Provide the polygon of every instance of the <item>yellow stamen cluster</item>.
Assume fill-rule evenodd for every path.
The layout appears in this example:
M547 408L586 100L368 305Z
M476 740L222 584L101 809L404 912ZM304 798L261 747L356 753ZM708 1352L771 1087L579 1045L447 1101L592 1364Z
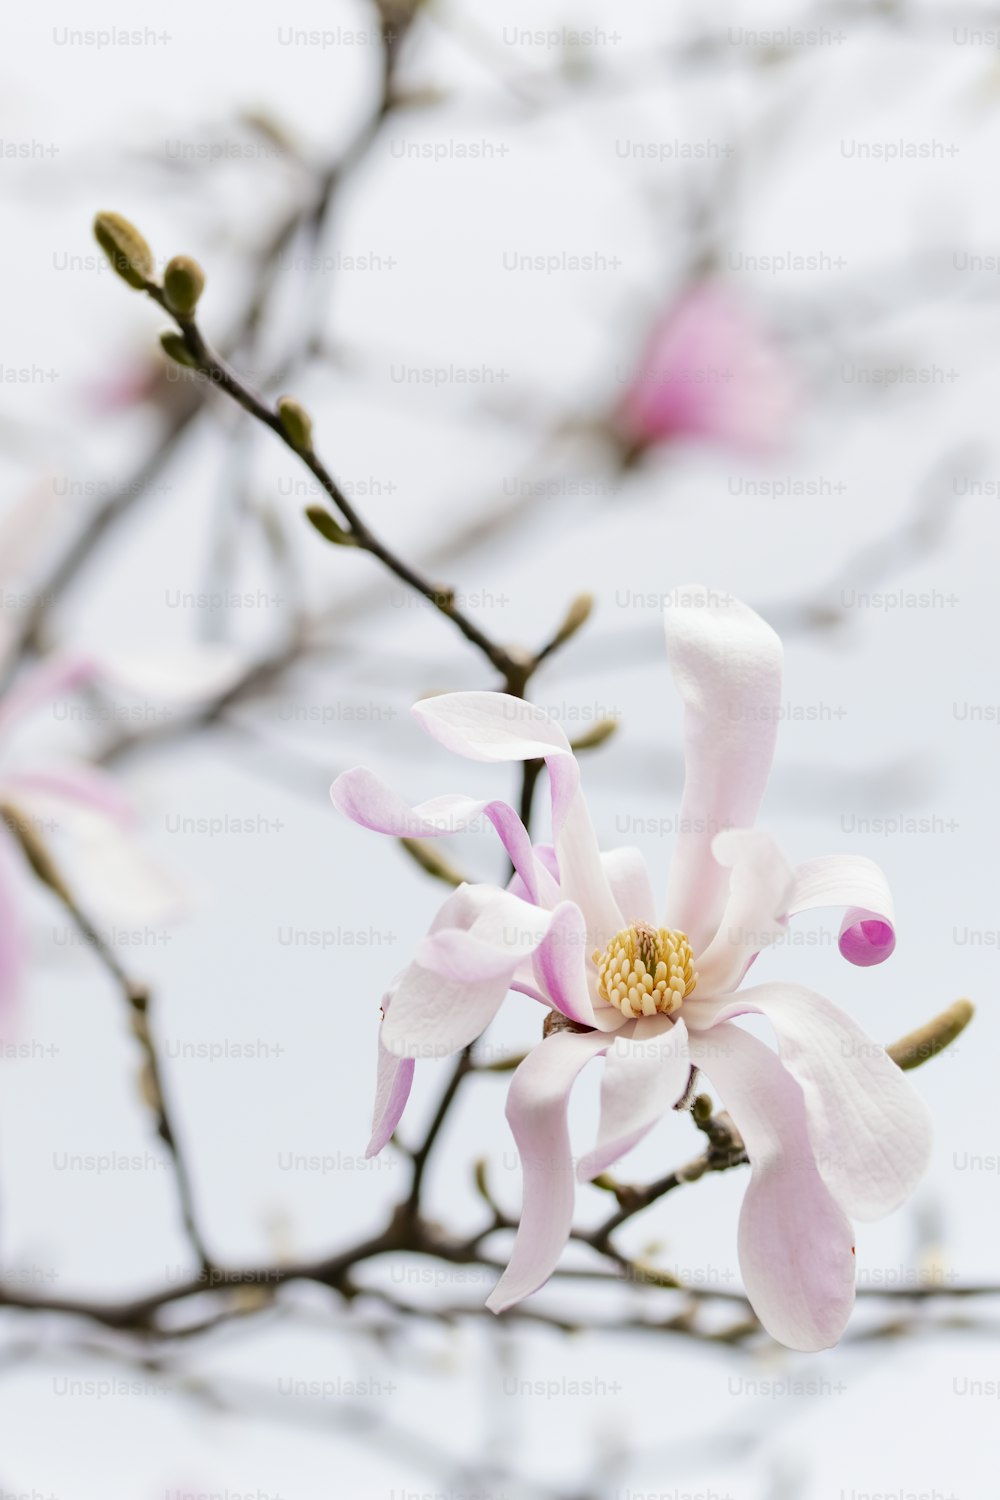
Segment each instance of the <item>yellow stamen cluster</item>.
M657 930L645 924L637 924L617 934L604 951L596 950L592 956L598 971L598 995L630 1018L674 1013L694 989L698 977L694 970L692 949L685 933L662 928Z

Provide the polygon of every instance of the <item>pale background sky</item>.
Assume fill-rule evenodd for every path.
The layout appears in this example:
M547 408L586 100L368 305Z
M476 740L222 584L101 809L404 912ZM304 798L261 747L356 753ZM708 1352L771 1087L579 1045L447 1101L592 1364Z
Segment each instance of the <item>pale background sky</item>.
M358 503L403 553L418 556L542 476L554 492L442 569L503 638L537 644L581 588L598 598L593 623L536 681L535 698L567 722L611 710L624 727L584 768L602 843L637 842L664 879L670 840L624 829L628 819L670 818L680 797L679 714L663 661L657 612L625 601L698 579L747 599L786 633L788 705L818 716L783 726L763 821L794 860L850 848L881 861L897 894L899 948L887 967L853 971L827 942L774 954L769 971L829 994L887 1042L963 994L977 1000L979 1020L949 1055L913 1076L936 1116L937 1144L929 1178L906 1211L858 1233L861 1278L893 1280L929 1262L963 1280L997 1279L998 1175L967 1160L1000 1156L995 1114L999 682L996 664L1000 470L996 431L1000 277L966 270L968 255L1000 256L994 169L1000 137L1000 51L964 42L965 14L819 21L834 38L757 67L727 29L805 23L792 9L605 4L447 3L412 36L403 79L445 90L444 102L400 114L338 207L328 253L381 257L382 269L321 273L303 311L291 291L270 338L281 348L301 316L333 354L295 379L335 471L379 493ZM257 647L287 624L291 600L338 604L337 647L266 705L236 715L256 737L223 732L122 767L156 853L194 893L188 918L125 956L156 987L161 1042L210 1243L222 1260L319 1253L375 1224L403 1179L392 1159L353 1171L368 1139L378 995L423 932L441 896L390 845L337 819L325 788L346 765L370 763L415 801L448 790L509 792L503 772L450 760L406 721L406 705L433 689L486 685L479 660L442 621L392 590L368 559L324 548L294 515L308 499L293 461L263 433L238 430L221 400L56 618L62 643L153 648L218 637ZM823 1356L749 1355L661 1340L415 1326L378 1350L314 1287L289 1291L301 1316L220 1333L185 1357L191 1386L67 1349L66 1324L3 1315L3 1348L38 1339L43 1355L0 1365L0 1483L3 1493L129 1500L185 1491L303 1500L324 1496L719 1496L755 1500L995 1495L997 1406L966 1383L1000 1376L991 1335L954 1332L850 1345ZM48 3L6 14L0 78L3 320L0 473L7 505L37 491L43 514L72 524L154 441L149 408L107 412L99 398L152 351L162 318L99 265L88 227L96 208L118 209L139 223L159 256L190 251L207 267L203 325L218 334L244 290L247 246L301 189L297 171L236 119L249 109L271 114L311 162L347 141L373 94L371 45L283 45L286 29L372 28L362 4L219 7L180 0L146 22L129 6ZM118 997L41 897L33 901L35 968L18 1031L59 1053L4 1063L0 1096L0 1263L4 1276L51 1277L61 1294L124 1295L177 1276L187 1260L167 1173L60 1171L62 1152L154 1151ZM545 444L548 429L611 398L652 312L685 279L695 204L705 204L730 281L785 340L801 382L801 410L787 450L770 465L690 446L651 458L621 482L585 443ZM240 613L173 607L177 595L210 586L212 552L241 494L286 516L300 578L275 602ZM736 1171L672 1197L630 1227L632 1249L659 1240L666 1265L736 1286L735 1225L745 1181ZM471 1088L452 1121L429 1187L442 1217L473 1224L468 1164L488 1154L502 1201L515 1208L519 1182L497 1082ZM559 85L556 48L508 44L509 27L601 27L584 59L609 82ZM846 608L837 630L802 629L802 604L841 604L868 587L932 594L934 607ZM637 1151L622 1174L639 1182L694 1154L686 1123L670 1121ZM508 373L487 391L402 382L399 367L458 365ZM616 257L617 268L553 275L505 270L505 255ZM720 162L636 161L621 143L736 145ZM60 44L64 27L168 31L139 49ZM619 1391L539 1400L510 1394L510 1380L617 1382ZM271 588L257 529L240 521L236 587ZM371 1379L369 1398L295 1402L286 1381ZM928 548L868 558L924 506L935 518ZM374 948L288 946L286 928L383 934ZM924 387L873 392L854 374L900 366L944 372ZM265 1057L214 1063L176 1056L187 1042L259 1043ZM937 160L860 162L856 142L932 143ZM178 820L223 815L273 822L250 835L173 832ZM502 78L549 74L550 109L525 109ZM753 272L745 256L818 255L821 271ZM722 39L712 66L669 55L705 27ZM497 1037L526 1045L537 1019L528 1002L505 1013ZM426 1294L482 1300L491 1283L468 1272ZM597 1070L577 1092L574 1129L586 1140L596 1104ZM52 746L86 742L85 731L44 717L35 733ZM178 155L221 144L250 156L181 169ZM811 481L819 497L746 493L753 481ZM486 838L453 853L484 876L499 872ZM462 1467L485 1453L513 1462L517 1484ZM341 1171L288 1171L288 1154L337 1154ZM134 1393L90 1396L66 1383L145 1379ZM864 819L927 819L929 831L880 833ZM441 1275L440 1267L383 1264L366 1277ZM442 1081L425 1067L410 1127ZM222 1382L224 1407L197 1395L203 1376ZM445 147L443 160L407 157L403 144ZM816 1383L792 1395L769 1392L775 1379ZM599 1293L543 1293L553 1308Z

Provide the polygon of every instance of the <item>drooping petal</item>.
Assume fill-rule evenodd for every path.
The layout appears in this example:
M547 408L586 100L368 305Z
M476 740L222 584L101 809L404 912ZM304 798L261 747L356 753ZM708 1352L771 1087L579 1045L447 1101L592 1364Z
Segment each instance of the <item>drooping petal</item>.
M495 762L544 759L548 770L552 802L553 835L559 864L561 896L576 903L584 913L592 946L603 946L622 925L622 918L601 862L600 852L580 784L579 767L562 730L542 709L507 694L483 692L444 694L418 703L412 710L423 728L446 747L473 760Z
M790 902L790 915L809 910L830 907L847 908L839 936L840 952L850 963L866 967L881 963L891 955L895 947L894 906L887 880L879 866L865 856L837 855L813 859L797 866Z
M770 835L760 831L736 830L717 835L711 848L717 863L731 871L728 897L720 926L705 952L696 956L698 995L727 994L737 987L756 954L783 938L787 923L786 914L794 871Z
M630 1035L618 1034L609 1045L602 1082L600 1123L595 1147L579 1162L578 1175L581 1181L589 1181L635 1146L674 1105L683 1094L691 1071L686 1029L682 1020L672 1023L666 1016L637 1019Z
M493 1312L500 1312L535 1291L550 1276L558 1262L572 1227L575 1181L567 1119L568 1100L574 1082L585 1064L608 1045L608 1038L597 1032L584 1033L556 1032L531 1051L514 1073L505 1110L520 1154L523 1174L523 1197L521 1217L509 1265L486 1303Z
M398 978L381 1031L381 1044L396 1057L440 1059L462 1049L482 1033L498 1011L509 988L509 976L506 972L475 983L447 980L413 962ZM430 935L451 929L468 930L499 892L495 887L484 885L462 885L445 900L431 924Z
M373 1130L365 1155L370 1158L378 1155L392 1137L402 1115L410 1093L416 1064L412 1058L400 1058L386 1049L382 1041L381 1031L385 1024L383 1017L378 1044L377 1081L373 1117ZM398 979L390 988L383 1000L383 1015L387 1014L398 984Z
M823 997L797 985L775 984L758 986L717 1002L685 1003L684 1015L693 1034L742 1014L760 1013L774 1028L783 1065L802 1087L810 1140L821 1173L838 1202L854 1219L873 1220L892 1212L912 1193L927 1167L932 1141L930 1115L925 1103L882 1046L873 1041L853 1019Z
M715 834L729 828L750 828L755 821L772 761L780 700L782 655L781 642L771 627L741 602L698 586L675 591L665 612L667 647L674 679L685 705L684 724L686 776L677 841L668 884L667 925L686 932L696 953L705 948L716 932L724 907L729 874L715 862L711 847Z
M496 830L531 900L540 905L552 906L558 899L557 887L544 863L535 857L527 831L514 809L503 801L475 799L457 794L445 794L412 808L371 771L360 767L341 774L331 786L331 797L336 807L348 818L366 828L399 838L431 838L460 832L482 816L487 817Z
M638 922L658 925L657 905L645 859L640 850L634 847L624 846L603 853L601 857L605 873L623 919L623 926L631 926Z
M839 1340L853 1307L855 1278L854 1235L849 1221L824 1182L810 1148L802 1090L768 1046L733 1025L721 1025L706 1036L690 1035L691 1060L711 1079L742 1136L751 1165L751 1178L741 1210L738 1241L740 1263L748 1298L758 1317L773 1337L794 1350L814 1351L830 1347Z

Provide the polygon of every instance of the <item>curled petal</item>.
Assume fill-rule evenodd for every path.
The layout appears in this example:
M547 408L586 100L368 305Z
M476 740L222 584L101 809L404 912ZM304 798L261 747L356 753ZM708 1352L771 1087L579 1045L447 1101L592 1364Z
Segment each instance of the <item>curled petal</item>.
M854 1219L873 1220L892 1212L912 1193L927 1167L932 1141L929 1111L919 1095L882 1046L873 1041L851 1018L825 998L795 985L775 984L755 987L720 1001L684 1004L689 1029L703 1031L740 1014L757 1013L765 1016L774 1029L783 1065L802 1088L809 1135L819 1170L838 1202Z
M849 1220L828 1189L810 1148L803 1091L768 1046L733 1025L722 1025L707 1036L690 1035L691 1059L713 1081L743 1138L751 1165L751 1178L741 1210L738 1241L740 1264L749 1301L772 1337L794 1350L817 1351L837 1343L853 1308L855 1280L854 1237Z
M674 1105L683 1094L688 1081L690 1066L686 1029L682 1020L672 1023L664 1015L636 1020L631 1035L618 1034L609 1045L602 1084L600 1124L595 1148L580 1161L577 1174L582 1181L589 1181L635 1146Z
M525 1058L512 1077L506 1112L520 1154L524 1184L521 1216L513 1251L507 1268L486 1304L493 1312L500 1312L533 1292L547 1280L558 1263L572 1227L575 1183L567 1118L568 1099L574 1082L585 1064L609 1044L601 1033L557 1032L546 1039Z
M787 924L786 913L794 876L792 868L773 839L766 832L735 830L717 835L711 849L718 864L731 870L728 898L719 928L707 949L696 958L699 994L727 994L737 987L756 954L784 937Z
M371 771L359 767L341 774L331 786L331 797L338 810L358 824L374 831L400 838L431 838L460 832L480 817L486 816L494 826L529 897L535 904L552 906L558 898L557 887L544 863L535 857L528 834L516 812L506 802L478 800L458 794L440 796L412 808Z
M781 689L782 647L772 628L741 602L698 586L677 590L665 612L667 648L674 679L683 700L686 778L680 813L680 828L668 885L667 924L686 932L696 953L706 948L722 918L729 876L712 855L713 835L728 828L750 828L755 821L772 762Z
M562 730L542 709L507 694L484 692L444 694L418 703L413 711L423 729L452 751L478 761L499 762L544 759L548 769L552 801L553 836L559 864L561 896L576 903L584 913L592 946L603 946L622 925L622 918L602 865L599 848L580 785L579 767Z
M797 866L788 914L828 907L847 907L839 938L839 947L843 956L853 964L866 967L881 963L891 955L895 947L894 912L892 897L885 875L876 863L864 856L837 855L813 859Z

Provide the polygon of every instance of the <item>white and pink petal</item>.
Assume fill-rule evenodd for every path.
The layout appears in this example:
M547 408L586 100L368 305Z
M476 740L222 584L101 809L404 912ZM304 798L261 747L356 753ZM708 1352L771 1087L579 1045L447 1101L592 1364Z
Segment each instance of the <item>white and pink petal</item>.
M690 1036L691 1059L711 1080L744 1140L752 1172L741 1210L738 1239L740 1265L748 1298L758 1318L775 1339L793 1350L816 1351L836 1345L849 1319L855 1296L854 1236L849 1220L827 1186L811 1150L802 1088L765 1044L734 1025L723 1024L706 1035Z

